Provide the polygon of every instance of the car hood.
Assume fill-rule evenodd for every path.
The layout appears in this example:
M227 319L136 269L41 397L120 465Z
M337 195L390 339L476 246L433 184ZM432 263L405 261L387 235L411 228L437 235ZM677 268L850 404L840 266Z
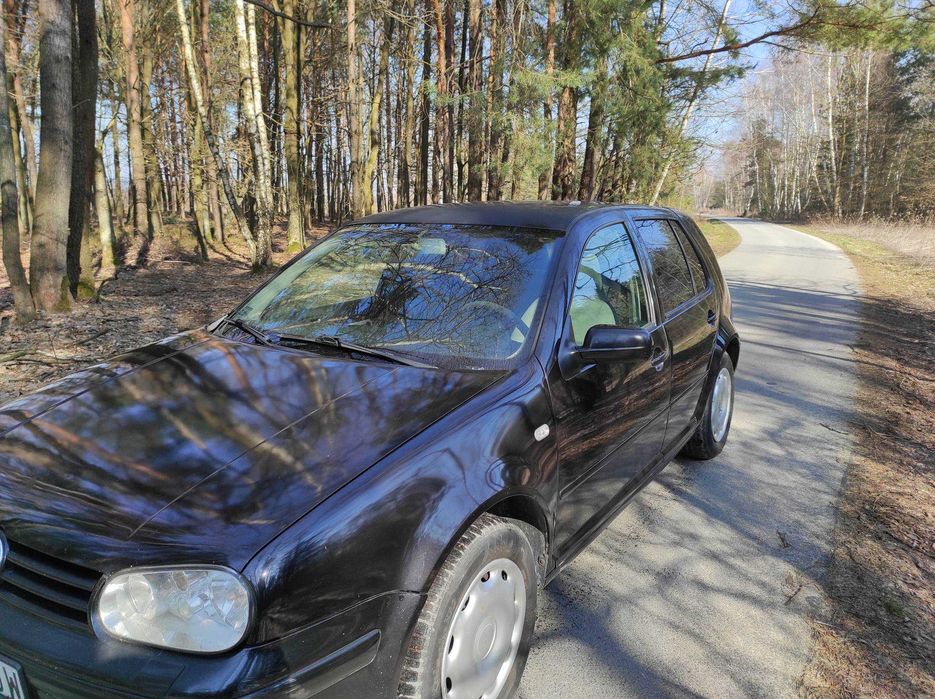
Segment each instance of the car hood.
M197 331L163 341L75 374L0 409L0 521L9 538L48 554L104 572L128 565L198 561L242 568L259 549L296 520L391 451L499 378L500 374L412 368L373 361L357 361L235 342Z

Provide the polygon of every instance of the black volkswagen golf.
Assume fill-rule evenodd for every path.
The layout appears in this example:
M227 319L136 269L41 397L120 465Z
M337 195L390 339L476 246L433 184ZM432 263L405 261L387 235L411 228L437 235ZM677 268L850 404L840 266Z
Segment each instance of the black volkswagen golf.
M426 207L381 214L345 226L301 254L234 311L205 328L173 337L79 372L1 408L0 420L0 697L156 696L510 697L520 681L534 630L538 594L676 454L710 459L724 447L730 425L739 341L732 324L729 293L711 251L691 219L668 209L604 205L518 203Z

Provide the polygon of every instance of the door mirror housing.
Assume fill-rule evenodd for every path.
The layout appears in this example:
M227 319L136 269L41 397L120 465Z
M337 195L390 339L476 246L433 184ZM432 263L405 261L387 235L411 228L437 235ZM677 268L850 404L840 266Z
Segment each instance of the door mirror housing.
M650 358L652 349L652 341L650 333L642 328L629 328L607 325L598 325L590 328L586 335L583 346L576 349L575 354L580 363L632 362Z

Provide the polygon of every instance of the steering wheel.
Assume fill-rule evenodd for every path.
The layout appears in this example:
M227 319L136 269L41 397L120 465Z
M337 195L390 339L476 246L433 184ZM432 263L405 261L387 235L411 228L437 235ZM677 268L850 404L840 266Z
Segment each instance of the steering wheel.
M464 306L465 310L475 307L482 308L489 311L492 311L507 319L514 329L518 329L525 339L529 332L530 328L523 320L520 315L511 309L491 301L481 300L477 300L469 302Z

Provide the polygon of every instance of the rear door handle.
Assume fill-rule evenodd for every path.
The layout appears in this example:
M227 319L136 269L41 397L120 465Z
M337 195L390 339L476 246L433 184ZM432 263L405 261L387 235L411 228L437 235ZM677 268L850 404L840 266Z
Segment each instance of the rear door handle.
M657 372L661 371L664 368L667 356L667 352L663 348L656 347L651 355L650 362Z
M714 325L717 317L715 312L713 309L708 311L707 317L707 321L709 325Z

